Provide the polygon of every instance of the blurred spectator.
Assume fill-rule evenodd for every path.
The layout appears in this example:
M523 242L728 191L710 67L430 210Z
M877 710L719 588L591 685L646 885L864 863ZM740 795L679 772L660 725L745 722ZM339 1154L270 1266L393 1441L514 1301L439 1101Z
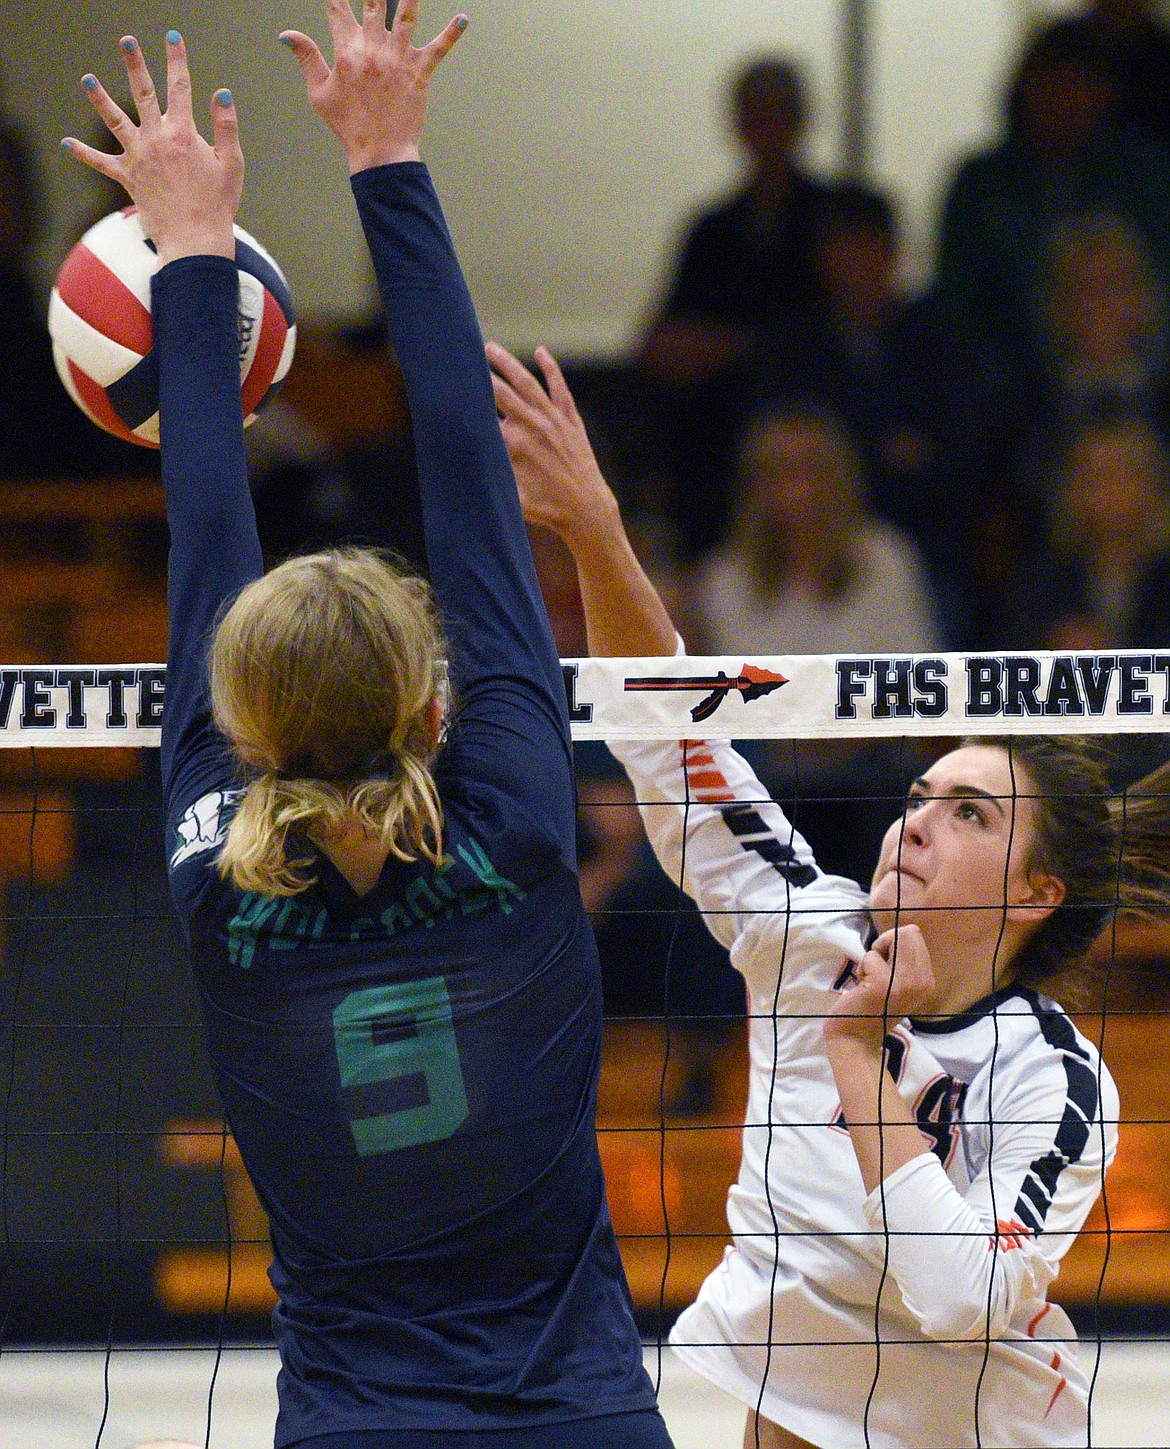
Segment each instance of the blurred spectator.
M1049 543L1026 580L1018 608L1020 646L1075 650L1092 650L1164 645L1170 637L1170 467L1165 446L1148 422L1130 413L1114 412L1084 424L1071 441L1056 493Z
M1164 150L1141 135L1121 132L1109 122L1110 79L1099 50L1079 20L1054 22L1034 39L1022 59L1007 98L1007 137L1001 145L967 160L959 170L944 206L938 265L939 290L1012 361L1033 374L1042 356L1043 277L1057 226L1067 218L1106 210L1125 219L1144 240L1159 271L1167 274L1170 261L1170 170Z
M1165 290L1141 235L1121 217L1105 212L1063 222L1054 236L1045 300L1046 335L1050 405L1045 422L1046 432L1058 428L1065 437L1077 423L1105 403L1119 401L1163 428L1170 357Z
M923 564L910 540L864 509L861 459L839 421L814 405L761 414L748 428L741 451L741 497L728 543L710 560L698 583L697 615L706 623L701 646L717 654L909 653L939 650L942 640ZM913 743L764 741L748 752L765 783L784 803L799 830L818 842L818 859L826 870L860 878L915 770Z
M99 432L70 400L56 374L47 329L47 301L35 283L32 258L41 223L41 201L32 152L20 128L11 120L0 117L0 313L4 318L0 344L0 478L45 477L92 470L91 443ZM99 442L96 449L105 456L106 446Z
M899 239L895 209L885 194L854 181L835 186L819 209L813 252L822 298L818 311L778 332L760 364L761 386L771 396L814 395L824 399L847 423L864 453L872 508L912 538L924 557L941 610L948 644L955 648L973 647L974 583L971 536L978 512L987 508L991 491L1000 484L995 471L1005 448L1005 407L998 375L935 292L910 297L898 285Z
M1106 64L1113 91L1112 108L1115 121L1123 128L1140 131L1164 145L1170 145L1170 28L1158 17L1152 0L1091 0L1083 21Z
M862 461L844 429L832 416L814 406L764 413L746 431L741 460L741 496L729 541L709 562L698 583L698 610L710 652L728 654L747 649L756 653L927 652L941 647L941 633L922 561L907 537L865 511Z
M728 445L735 428L740 370L771 328L811 305L817 292L811 252L814 217L826 189L804 172L797 157L807 118L806 90L799 71L792 62L770 56L750 63L736 75L731 92L732 129L747 159L748 177L734 196L699 216L687 235L666 302L642 345L640 363L656 390L661 440L670 493L668 507L686 554L700 553L717 541L725 521Z

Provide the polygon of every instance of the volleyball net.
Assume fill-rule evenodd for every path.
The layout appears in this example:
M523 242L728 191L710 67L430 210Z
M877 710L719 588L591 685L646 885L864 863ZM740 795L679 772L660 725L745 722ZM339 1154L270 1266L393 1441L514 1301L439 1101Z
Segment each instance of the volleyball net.
M197 1000L165 881L156 749L166 694L162 665L0 666L0 874L5 892L0 980L0 1353L25 1344L176 1342L222 1345L264 1337L272 1304L266 1220L223 1123L204 1053ZM565 686L580 765L584 885L607 969L607 1024L597 1123L611 1209L643 1331L659 1340L727 1246L726 1193L739 1168L749 1070L743 988L680 890L649 862L633 794L600 741L735 739L826 868L866 882L883 829L899 813L907 784L963 736L1095 735L1113 746L1117 791L1170 756L1170 651L963 655L681 658L564 661ZM1097 1205L1066 1257L1051 1297L1069 1310L1083 1336L1163 1332L1170 1326L1170 1130L1161 1071L1170 998L1170 929L1117 920L1094 945L1106 991L1076 1023L1100 1047L1121 1091L1120 1148ZM683 808L703 797L701 773L688 775ZM755 827L747 810L734 826L749 840Z

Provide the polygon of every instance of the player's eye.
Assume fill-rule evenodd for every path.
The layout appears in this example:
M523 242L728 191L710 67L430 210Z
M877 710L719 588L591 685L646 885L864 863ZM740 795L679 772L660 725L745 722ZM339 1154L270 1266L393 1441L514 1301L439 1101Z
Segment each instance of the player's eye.
M968 821L974 821L984 824L985 816L981 808L969 800L963 800L958 803L956 810L957 818Z

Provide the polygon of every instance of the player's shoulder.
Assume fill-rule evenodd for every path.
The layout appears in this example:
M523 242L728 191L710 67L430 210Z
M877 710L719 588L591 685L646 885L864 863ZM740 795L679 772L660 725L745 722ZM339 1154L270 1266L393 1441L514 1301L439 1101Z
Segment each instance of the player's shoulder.
M218 879L214 867L215 859L226 838L231 821L245 790L237 786L219 785L201 792L183 808L168 826L166 848L167 867L173 896L180 910L193 910L204 897L210 881Z
M983 1070L989 1080L989 1090L1024 1091L1032 1094L1046 1092L1083 1099L1089 1117L1095 1114L1097 1101L1111 1102L1117 1095L1110 1074L1095 1044L1084 1035L1060 1004L1030 987L1008 988L982 1022Z

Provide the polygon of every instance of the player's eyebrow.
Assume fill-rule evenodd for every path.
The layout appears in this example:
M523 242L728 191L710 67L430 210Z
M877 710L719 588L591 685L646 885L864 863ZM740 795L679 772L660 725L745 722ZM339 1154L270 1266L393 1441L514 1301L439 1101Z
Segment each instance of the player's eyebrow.
M912 783L910 789L919 791L930 798L976 798L988 801L997 809L1002 816L1006 816L1001 798L981 788L969 785L957 784L940 793L933 790L929 781L922 777L918 777Z

